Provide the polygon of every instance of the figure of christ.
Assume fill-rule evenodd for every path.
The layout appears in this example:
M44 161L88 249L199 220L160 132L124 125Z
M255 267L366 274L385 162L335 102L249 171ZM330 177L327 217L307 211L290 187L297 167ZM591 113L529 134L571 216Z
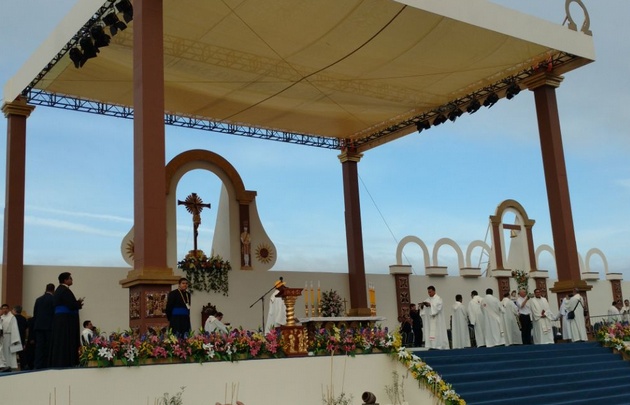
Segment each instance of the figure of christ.
M251 242L250 235L248 231L248 226L245 225L242 232L240 237L242 246L242 250L243 260L244 267L250 267L250 262Z
M198 228L201 223L201 213L204 207L211 208L211 204L204 204L201 198L195 193L191 193L184 201L178 200L178 205L184 205L187 211L193 215L193 221L194 251L197 251L197 246Z

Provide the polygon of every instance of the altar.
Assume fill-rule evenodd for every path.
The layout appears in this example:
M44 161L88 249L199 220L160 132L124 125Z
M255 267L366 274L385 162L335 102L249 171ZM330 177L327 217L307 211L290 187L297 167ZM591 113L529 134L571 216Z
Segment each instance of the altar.
M367 328L372 328L376 326L376 323L386 320L386 317L371 316L367 317L357 316L352 317L310 317L298 318L299 323L302 324L307 331L309 339L311 342L315 333L315 332L323 328L330 331L333 327L346 329L350 328L354 329Z

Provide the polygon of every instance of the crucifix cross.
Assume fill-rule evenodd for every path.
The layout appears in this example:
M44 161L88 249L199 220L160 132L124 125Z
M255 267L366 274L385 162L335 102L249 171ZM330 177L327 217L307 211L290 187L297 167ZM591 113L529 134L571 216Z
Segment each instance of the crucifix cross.
M197 251L197 244L198 228L201 223L201 213L204 207L210 208L212 206L209 204L204 204L202 199L195 193L191 193L184 201L178 200L178 205L184 205L187 211L192 214L193 218L194 244L194 250Z

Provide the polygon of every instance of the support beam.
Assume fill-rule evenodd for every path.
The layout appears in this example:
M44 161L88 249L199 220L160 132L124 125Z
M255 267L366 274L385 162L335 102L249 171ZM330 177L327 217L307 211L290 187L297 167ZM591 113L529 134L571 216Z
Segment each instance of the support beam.
M371 313L367 302L366 281L363 246L360 207L357 164L363 155L353 151L345 150L342 154L338 156L342 164L343 185L344 189L345 219L349 278L350 300L351 307L350 312L350 316L370 316Z
M29 115L34 110L33 106L27 105L26 100L21 97L10 103L5 103L1 108L7 120L6 179L5 194L4 233L2 272L2 303L6 303L12 306L22 304L23 280L24 225L25 181L26 137L26 122Z
M134 45L133 49L134 125L134 268L121 283L125 287L130 288L130 327L139 332L146 332L148 327L158 330L166 326L167 322L164 316L147 316L147 310L155 301L155 297L161 297L171 289L171 285L178 281L167 264L165 143L164 110L163 31L163 0L135 0L134 5Z
M576 287L582 290L590 289L581 278L571 207L568 183L555 89L559 86L563 78L548 72L542 72L538 75L533 77L526 82L528 88L534 92L546 185L554 245L558 278L552 291L557 292L567 292Z

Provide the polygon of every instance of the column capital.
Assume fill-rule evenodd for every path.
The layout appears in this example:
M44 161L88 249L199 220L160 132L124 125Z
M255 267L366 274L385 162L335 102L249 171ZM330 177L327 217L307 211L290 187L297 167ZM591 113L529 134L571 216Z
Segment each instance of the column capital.
M10 115L18 115L28 117L35 107L27 104L26 98L20 96L12 102L5 102L2 106L2 111L7 119Z
M540 87L545 86L550 86L554 88L558 88L565 77L548 72L542 72L529 77L521 82L530 90L534 90Z
M352 150L346 149L342 151L342 152L338 157L341 163L345 163L349 161L355 162L359 162L363 156L363 154Z

